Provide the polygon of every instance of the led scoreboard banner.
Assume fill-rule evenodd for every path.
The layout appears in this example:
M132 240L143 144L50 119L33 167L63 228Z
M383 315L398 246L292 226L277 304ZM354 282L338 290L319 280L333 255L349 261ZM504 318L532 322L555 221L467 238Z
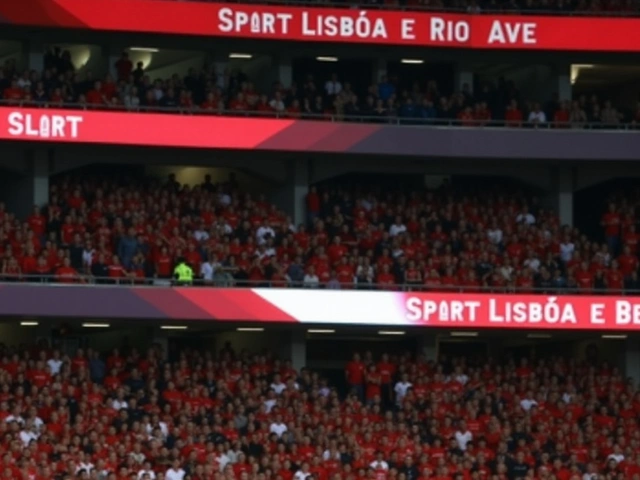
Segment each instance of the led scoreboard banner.
M0 20L10 24L84 29L102 31L140 32L166 34L319 42L402 45L475 49L510 49L578 51L640 52L640 18L582 17L483 14L479 15L382 10L295 7L291 6L189 2L179 2L172 0L21 0L0 2Z

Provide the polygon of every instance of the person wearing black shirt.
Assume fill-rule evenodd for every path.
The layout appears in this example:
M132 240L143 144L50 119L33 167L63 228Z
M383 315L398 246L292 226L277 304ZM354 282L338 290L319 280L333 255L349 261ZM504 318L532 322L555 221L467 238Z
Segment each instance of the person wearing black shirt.
M95 283L104 283L108 276L108 267L105 262L104 254L99 254L97 260L91 267L91 275L97 279Z
M169 88L164 96L158 102L160 107L167 108L174 108L178 106L178 100L176 97L175 92L173 88Z
M399 469L400 473L404 473L407 480L417 480L419 476L419 471L413 461L412 457L406 457L404 464Z
M517 453L515 460L509 467L509 477L515 479L525 478L530 467L525 461L524 457L524 453L521 451Z
M83 256L84 246L82 242L81 236L75 233L73 243L69 248L69 255L71 266L79 272L83 271Z

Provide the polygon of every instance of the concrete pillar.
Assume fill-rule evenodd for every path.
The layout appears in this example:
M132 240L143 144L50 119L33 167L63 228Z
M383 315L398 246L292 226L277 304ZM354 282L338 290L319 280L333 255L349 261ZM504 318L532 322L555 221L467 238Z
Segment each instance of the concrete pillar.
M6 172L0 181L0 200L6 202L8 209L13 212L20 218L25 218L31 214L34 205L41 207L48 203L49 193L49 180L50 164L49 151L43 147L24 151L18 160L26 166L23 172Z
M556 202L559 216L560 224L563 225L573 226L574 208L573 199L575 188L575 170L571 167L560 166L555 169L554 173L555 181L551 184L556 186L554 194L557 197Z
M456 92L460 92L466 89L473 94L474 84L474 74L471 66L463 64L458 64L456 67L456 71L454 77L454 87Z
M216 86L223 90L226 88L226 74L228 67L228 58L221 58L216 57L215 61L213 63L213 70L216 76Z
M278 80L285 88L289 88L293 82L293 70L292 57L285 55L278 55Z
M123 50L112 46L103 46L101 50L102 55L102 60L103 64L106 63L106 67L105 71L112 75L114 79L117 79L117 71L115 67L116 62L119 60Z
M306 199L309 189L311 170L311 165L309 160L304 159L288 161L286 168L287 170L287 179L285 185L274 195L274 202L281 209L290 215L294 224L298 225L305 222L306 218Z
M50 166L49 152L43 149L39 149L33 152L32 178L33 192L33 204L42 207L48 203L49 199L49 186Z
M625 349L624 360L625 366L624 371L627 378L632 378L635 386L637 387L640 382L640 344L637 339L628 339L625 343Z
M571 71L571 65L565 64L559 67L559 73L557 79L558 84L557 88L559 99L560 101L567 100L572 100L572 94Z
M293 368L299 373L304 368L307 366L307 354L306 335L305 330L297 328L290 332L288 341L284 341L281 345L280 354L282 360L291 360ZM284 336L283 340L287 338Z
M41 73L44 69L44 46L41 42L28 41L22 42L22 67L31 70L35 70Z
M426 333L419 336L418 341L418 355L422 355L428 361L437 361L438 355L438 341L437 337L435 333Z
M378 58L373 61L372 76L372 84L377 85L380 81L383 76L387 75L388 69L388 64L387 60L382 58Z

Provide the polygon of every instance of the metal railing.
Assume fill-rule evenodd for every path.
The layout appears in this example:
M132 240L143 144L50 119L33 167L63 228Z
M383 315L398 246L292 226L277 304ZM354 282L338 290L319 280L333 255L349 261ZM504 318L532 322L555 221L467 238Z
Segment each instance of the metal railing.
M507 120L482 120L474 119L409 117L410 116L378 114L374 112L370 114L334 114L300 113L269 111L213 110L203 109L197 106L183 107L179 106L175 107L147 106L128 107L123 105L91 105L84 103L60 103L25 101L16 101L0 100L0 106L19 108L58 109L142 114L155 113L185 115L230 117L237 118L255 118L322 121L346 123L357 123L430 127L483 128L507 128L563 131L568 129L577 130L622 130L635 131L640 130L640 123L632 122L628 123L622 122L607 123L597 122L556 122L552 120L543 123L538 122Z
M621 10L596 11L586 10L556 10L540 8L522 9L513 8L493 9L476 9L465 7L438 7L416 4L406 5L404 1L398 1L394 4L382 2L366 2L331 0L243 0L241 1L225 1L220 3L237 3L278 6L282 5L308 7L361 9L380 10L413 11L435 13L451 13L475 15L530 15L553 16L600 17L635 17L640 16L640 8L631 11ZM187 0L193 2L210 3L215 0Z
M432 286L419 283L381 284L373 282L359 282L355 279L348 282L331 281L306 284L302 281L283 280L260 280L236 279L229 273L216 276L211 280L196 277L191 284L181 283L172 278L146 277L129 276L125 277L97 277L90 274L79 273L74 275L30 274L0 274L0 284L32 286L65 286L69 285L91 287L127 287L164 288L177 286L199 288L271 288L345 290L457 293L475 293L498 294L498 293L556 295L579 294L634 296L640 295L640 288L614 289L583 288L576 286L535 286L531 287L482 285L476 286L464 286L448 285Z

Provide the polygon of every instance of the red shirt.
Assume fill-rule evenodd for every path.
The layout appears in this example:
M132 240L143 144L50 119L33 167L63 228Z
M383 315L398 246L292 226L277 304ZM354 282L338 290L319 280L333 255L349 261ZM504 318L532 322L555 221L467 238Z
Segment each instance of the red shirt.
M622 255L618 257L618 262L620 266L620 270L625 277L629 275L638 268L638 260L636 256L630 255Z
M611 237L619 235L620 231L620 215L615 212L608 212L603 215L602 220L605 227L605 235Z
M172 263L171 258L167 255L161 255L157 261L157 274L162 277L167 277L171 275L171 267Z
M587 270L587 271L580 269L575 274L575 278L577 282L580 289L589 289L593 287L593 276L591 272Z
M346 365L347 380L350 385L362 385L364 381L364 377L365 367L363 363L359 362L351 361Z

